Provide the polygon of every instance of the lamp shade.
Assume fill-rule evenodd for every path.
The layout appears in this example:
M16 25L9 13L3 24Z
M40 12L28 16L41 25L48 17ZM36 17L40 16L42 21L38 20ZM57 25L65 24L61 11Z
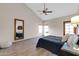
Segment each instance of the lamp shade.
M77 24L71 24L75 27L77 27Z
M71 23L74 24L79 24L79 15L77 16L75 16L71 18Z

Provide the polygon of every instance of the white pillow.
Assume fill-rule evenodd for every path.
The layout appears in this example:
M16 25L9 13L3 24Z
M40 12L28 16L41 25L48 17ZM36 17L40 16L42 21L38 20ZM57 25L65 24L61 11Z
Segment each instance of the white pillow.
M74 34L70 34L67 42L69 46L73 47L73 45L77 43L78 39L78 36Z
M74 35L73 42L73 44L76 44L78 40L78 35Z
M64 35L62 41L67 41L69 37L69 34L65 34L67 35Z

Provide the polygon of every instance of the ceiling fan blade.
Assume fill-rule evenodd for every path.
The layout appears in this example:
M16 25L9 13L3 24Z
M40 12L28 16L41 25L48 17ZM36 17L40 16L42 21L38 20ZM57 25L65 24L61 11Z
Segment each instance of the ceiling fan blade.
M52 13L52 11L46 11L46 13Z

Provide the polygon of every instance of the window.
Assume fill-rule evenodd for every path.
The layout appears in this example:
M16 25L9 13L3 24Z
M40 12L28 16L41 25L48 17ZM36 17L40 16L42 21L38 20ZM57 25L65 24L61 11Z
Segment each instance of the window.
M47 36L48 34L48 25L45 25L44 28L44 35Z
M72 34L76 33L76 29L74 27L70 22L71 21L65 21L64 24L64 35L67 34Z
M42 34L43 28L43 26L41 25L38 26L39 30L39 34Z
M39 25L38 29L39 27L39 34L41 34L47 36L48 34L48 25L45 25L44 27L41 25Z

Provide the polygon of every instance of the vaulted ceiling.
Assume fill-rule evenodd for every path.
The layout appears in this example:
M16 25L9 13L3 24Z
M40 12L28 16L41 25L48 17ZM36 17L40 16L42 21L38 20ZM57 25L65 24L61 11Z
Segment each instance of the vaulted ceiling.
M53 13L49 13L48 15L41 14L41 12L38 12L39 10L42 11L44 8L44 4L42 3L26 3L27 6L39 17L43 20L47 20L59 17L66 16L74 14L77 14L79 11L79 4L77 3L47 3L45 4L48 9L53 11L51 12Z

